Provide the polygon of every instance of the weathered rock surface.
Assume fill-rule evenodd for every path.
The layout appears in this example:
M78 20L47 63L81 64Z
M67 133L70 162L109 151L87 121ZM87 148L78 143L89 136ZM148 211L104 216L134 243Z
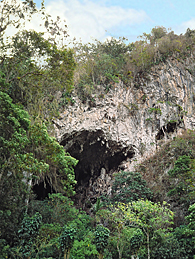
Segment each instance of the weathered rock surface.
M56 132L57 138L69 153L80 161L76 169L76 177L79 185L91 192L91 196L95 195L98 196L103 189L108 195L113 172L118 169L133 170L135 165L140 163L154 154L159 149L161 144L179 134L186 129L195 129L195 75L190 71L194 70L194 64L190 58L183 63L179 62L175 57L160 65L153 68L147 76L147 78L139 78L138 82L125 87L122 83L117 84L104 96L103 86L97 86L96 92L93 96L94 100L93 105L84 104L75 96L75 104L69 107L61 113L61 118L55 121ZM101 186L93 188L97 183L101 177L102 170L105 170L104 181ZM109 180L105 177L108 175Z

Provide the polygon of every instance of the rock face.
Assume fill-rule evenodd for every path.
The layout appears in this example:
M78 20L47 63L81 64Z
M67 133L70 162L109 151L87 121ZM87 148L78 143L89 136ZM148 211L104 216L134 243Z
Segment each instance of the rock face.
M75 104L69 107L61 113L61 117L55 123L57 139L71 155L79 160L76 170L76 177L81 196L85 196L88 191L93 198L103 193L109 194L112 181L112 176L113 172L121 169L134 171L134 166L139 163L150 157L159 149L161 144L181 133L186 129L195 129L195 74L192 73L195 63L193 63L191 58L182 63L175 58L171 58L162 64L152 68L145 78L140 76L137 81L128 86L123 85L121 82L117 84L106 94L102 86L97 86L96 92L93 96L94 101L92 106L88 103L84 104L75 96Z

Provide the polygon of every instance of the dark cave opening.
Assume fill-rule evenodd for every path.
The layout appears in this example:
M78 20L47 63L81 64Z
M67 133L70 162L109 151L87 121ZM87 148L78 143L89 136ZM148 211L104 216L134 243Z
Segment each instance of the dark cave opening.
M177 123L175 122L169 122L167 125L167 133L173 133L176 129Z
M156 136L156 140L160 140L164 138L165 134L168 133L168 134L170 133L174 133L177 128L177 122L173 121L170 121L166 126L166 127L164 126L160 129Z
M94 150L90 149L86 153L84 157L76 158L80 161L79 162L75 169L75 174L78 186L83 185L88 185L89 180L91 177L95 179L96 178L100 175L101 168L105 168L107 172L111 171L112 170L117 170L118 166L122 163L121 162L127 159L127 156L124 155L119 152L112 156L108 151L105 156L104 150L100 148L98 150L98 145L95 145L91 148L94 148ZM87 159L85 156L88 152L90 155ZM95 149L97 150L97 153L94 152ZM130 155L128 155L128 157L133 157Z
M75 175L77 182L76 190L79 186L87 187L89 184L89 180L91 179L95 180L100 174L102 168L106 168L105 169L107 173L112 170L116 170L123 161L130 159L134 156L134 152L133 147L125 146L112 140L106 140L106 138L101 130L94 131L85 131L77 132L69 136L65 136L61 143L65 148L68 153L75 158L79 160L78 164L75 168Z
M33 188L32 189L35 196L35 200L45 200L43 199L48 198L48 195L52 193L56 193L54 189L52 187L48 182L46 179L43 183L43 181L37 184L34 184Z
M116 141L106 139L106 138L101 130L94 131L86 131L76 132L70 136L65 136L61 143L69 154L73 157L80 161L75 168L75 177L77 181L76 192L79 190L84 191L89 187L89 183L91 180L94 184L99 176L100 176L102 168L105 170L106 174L117 170L122 162L128 159L132 159L134 155L134 150L132 146L130 147ZM32 189L36 197L34 198L37 200L43 200L48 197L49 193L55 193L55 191L46 179L39 183L34 184Z
M160 140L164 138L164 133L162 127L157 134L156 136L156 140Z

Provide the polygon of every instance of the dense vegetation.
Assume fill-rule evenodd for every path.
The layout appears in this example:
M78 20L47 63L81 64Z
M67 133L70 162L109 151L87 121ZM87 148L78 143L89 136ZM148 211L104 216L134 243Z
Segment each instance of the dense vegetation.
M195 46L195 31L188 29L184 35L177 35L172 31L168 31L163 27L154 27L149 35L145 33L140 37L140 40L133 43L126 43L127 39L123 38L118 39L112 38L104 42L95 41L95 43L83 44L75 44L74 49L76 53L76 57L77 65L75 73L75 87L79 96L83 102L89 101L93 101L93 95L98 85L104 86L105 93L115 86L117 82L122 81L125 86L127 86L131 83L133 83L135 88L139 88L143 78L147 80L147 74L153 66L161 64L166 61L167 58L172 57L172 58L182 62L187 58L193 55ZM192 74L194 74L194 67L187 70ZM103 98L102 94L96 97Z
M160 186L158 191L150 189L148 183L141 177L146 167L144 163L136 172L120 172L115 175L111 197L102 197L98 199L90 216L80 209L75 208L71 196L75 194L74 187L76 183L74 175L74 167L78 161L65 152L63 148L53 136L52 119L58 115L63 106L74 104L73 90L83 102L89 101L93 105L93 92L99 84L103 86L106 94L120 79L126 86L132 81L137 88L140 78L146 77L146 73L153 66L165 61L170 56L182 60L193 53L195 44L195 32L188 29L184 35L176 35L173 31L168 32L164 27L154 27L150 34L143 34L136 43L126 43L124 38L86 44L75 43L71 49L58 43L65 41L67 36L66 31L59 26L59 18L55 21L51 20L50 16L46 15L43 4L39 11L32 0L28 0L16 6L14 2L1 0L0 39L0 258L74 258L78 259L113 258L170 258L178 258L193 259L195 252L195 206L194 202L195 188L195 132L189 132L165 146L153 160L146 162L159 173L163 170L162 163L172 163L173 169L169 171L166 181L168 183L166 192L180 205L184 206L185 216L177 225L169 205L160 199ZM46 34L24 30L23 23L35 13L39 13L42 17ZM39 201L33 192L33 185L41 182L50 186L52 193ZM7 40L6 31L10 25L20 29L17 34ZM167 156L171 153L172 160Z

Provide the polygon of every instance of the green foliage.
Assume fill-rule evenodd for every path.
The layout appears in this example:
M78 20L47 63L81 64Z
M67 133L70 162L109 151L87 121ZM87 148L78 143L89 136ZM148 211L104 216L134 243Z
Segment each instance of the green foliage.
M84 240L86 235L88 235L88 231L89 232L93 230L93 218L92 218L88 215L87 215L85 211L81 211L76 215L75 219L70 222L70 225L77 229L76 238L79 241Z
M38 11L34 2L30 0L23 2L23 5L19 5L21 4L14 2L16 1L10 1L8 2L4 0L2 0L1 3L1 9L0 7L1 15L0 35L0 39L2 37L6 30L9 26L13 26L16 28L18 28L22 26L25 21L30 19L32 15ZM43 5L41 9L40 11L43 11ZM28 9L28 13L27 11ZM14 20L13 18L14 16Z
M77 240L75 240L74 244L71 251L71 258L80 259L96 259L98 254L97 249L96 251L96 246L97 245L93 244L93 238L94 238L92 233L90 232L89 232L86 237L82 240L81 241Z
M153 199L155 201L164 200L171 187L171 189L175 188L177 182L177 177L171 178L168 174L164 174L164 172L169 170L174 167L174 165L177 159L182 156L189 156L192 163L189 167L193 167L193 161L195 158L195 136L194 131L188 130L179 135L169 142L162 146L159 151L157 151L153 157L147 160L137 167L136 170L141 173L146 173L145 178L148 183L151 182L154 184L149 185L154 194ZM192 202L191 198L186 196L186 201L188 198L190 203ZM185 220L181 216L178 220ZM191 178L192 182L193 182L193 177ZM182 179L179 175L180 180ZM181 224L181 222L178 223ZM191 189L190 185L189 186ZM177 197L180 198L182 197Z
M188 211L188 216L187 214L186 219L188 224L187 227L184 232L185 236L185 240L184 238L185 243L183 245L187 243L188 252L191 256L195 254L195 203L191 205L190 204Z
M59 104L63 101L68 102L68 97L71 93L73 88L73 72L75 67L75 63L73 57L73 52L69 49L56 47L58 46L52 43L45 39L43 34L32 31L24 31L13 37L11 46L10 47L10 55L1 61L0 69L4 72L6 80L9 84L3 90L10 95L14 102L23 104L26 109L32 117L32 119L39 119L46 120L50 122L53 117L58 115ZM60 100L57 96L58 91L63 92L63 100Z
M60 191L69 196L74 194L74 186L76 182L74 178L74 167L77 161L64 151L63 147L53 138L49 136L47 129L43 122L45 120L47 127L58 111L58 105L60 101L56 94L60 91L71 94L73 87L73 72L75 67L75 63L72 50L57 45L56 35L63 33L63 39L66 31L62 31L59 25L51 20L44 12L44 4L39 11L33 1L26 1L21 5L12 0L8 2L3 0L1 1L0 50L0 147L0 198L2 201L0 205L0 237L3 244L13 246L17 244L18 238L18 230L24 214L28 210L29 200L32 200L31 188L34 181L41 182L47 180L55 191ZM22 30L22 21L26 22L35 12L39 12L45 22L44 26L49 35L46 41L44 34L33 31L28 31ZM21 29L17 34L7 40L5 34L10 25L14 26ZM38 243L33 245L37 249L41 247ZM20 253L16 248L15 253ZM50 36L52 31L52 40Z
M63 92L62 103L68 103L70 99L67 95L71 95L73 87L73 72L75 67L75 63L72 50L65 47L60 44L59 39L63 42L67 36L66 25L64 30L60 25L60 19L58 16L56 21L52 20L51 16L45 13L44 2L41 3L40 10L33 1L29 0L22 3L17 3L13 0L7 1L2 0L0 9L1 13L0 38L0 69L5 75L6 82L9 83L3 88L0 87L0 90L6 92L13 100L13 102L23 104L31 116L31 120L40 119L51 123L52 116L57 116L60 102L59 91ZM25 22L30 21L35 12L43 20L42 28L42 32L38 33L32 30L25 31L24 26ZM11 37L6 38L6 32L11 25L20 30L16 34Z
M195 204L193 204L189 206L188 211L188 215L184 218L186 218L186 225L182 225L178 227L174 230L173 235L174 239L176 239L179 245L179 246L175 252L180 252L180 258L178 255L178 258L194 259L195 249L195 208ZM172 246L171 243L170 246Z
M39 234L34 245L38 251L37 254L41 258L48 257L59 258L61 252L59 243L60 237L63 232L64 225L72 229L76 229L76 233L74 233L74 237L76 244L72 247L70 254L66 253L66 256L71 256L79 258L82 250L83 252L82 244L86 245L89 251L86 251L86 255L92 253L92 256L96 252L97 255L97 249L94 250L94 245L91 243L89 248L86 244L89 237L92 243L93 236L91 231L93 231L92 218L83 211L79 211L79 210L75 208L73 202L67 197L59 193L55 194L50 194L48 199L41 201L31 201L29 204L28 212L30 215L35 213L37 210L42 216L42 220L43 224L40 229Z
M119 255L119 259L121 259L125 252L129 247L131 237L134 235L134 229L130 228L127 223L121 210L116 209L116 207L110 205L109 209L104 210L104 209L99 211L96 216L97 222L103 223L105 224L106 223L110 231L109 248L112 247L112 250L117 249L118 255Z
M78 162L78 161L65 152L64 148L58 143L54 137L49 136L46 126L43 124L36 123L29 128L29 136L30 148L29 146L30 151L34 153L36 158L37 159L46 163L48 169L45 174L37 175L37 178L40 179L40 176L43 180L47 178L52 186L56 191L66 193L67 196L70 196L74 194L74 186L76 182L74 172L74 167Z
M194 158L193 160L188 156L184 155L184 156L179 157L177 161L176 161L173 169L168 172L168 173L172 179L176 179L170 188L170 192L169 190L168 195L174 197L179 203L183 204L188 207L191 201L193 201L195 192L194 188L194 184L195 178L194 180L195 175L194 162Z
M149 114L153 113L153 111L156 115L157 114L161 115L162 113L160 108L149 108L148 110Z
M69 226L64 226L63 232L62 233L59 238L59 241L60 247L62 251L67 257L63 257L65 258L69 258L70 249L74 246L73 245L75 237L76 230L73 228Z
M0 239L0 258L9 258L10 254L10 247L7 243L6 240L2 239Z
M96 215L96 220L98 224L106 224L108 228L110 231L110 237L108 241L108 247L109 251L111 248L112 252L112 254L115 253L113 254L117 253L114 251L116 250L122 254L122 252L124 245L121 246L123 247L120 247L121 243L125 243L125 238L123 234L122 234L124 227L124 226L121 221L120 215L116 214L110 209L102 209L98 211ZM118 223L120 220L120 226ZM118 244L118 248L117 246Z
M193 258L195 250L194 245L194 235L191 235L189 232L189 230L188 225L181 225L175 229L173 233L174 239L176 239L179 245L179 246L178 250L182 252L180 253L184 256L180 258L185 258L189 259Z
M104 203L100 201L102 200L98 197L96 203L94 204L93 211L94 215L95 214L103 207Z
M154 203L150 201L138 200L128 204L119 203L116 210L120 210L124 214L124 218L129 224L132 227L138 228L142 230L146 237L146 242L148 258L150 258L150 245L151 241L150 240L153 236L158 235L162 233L168 232L169 228L169 227L173 222L172 223L174 213L166 207L166 202L163 203L162 207L160 203Z
M151 122L153 119L150 117L145 120Z
M180 57L184 58L189 55L194 48L194 33L189 31L184 35L177 35L172 31L167 31L165 27L154 27L149 35L145 33L140 37L140 40L130 44L125 44L126 39L122 38L118 40L113 38L102 43L96 40L94 43L89 43L84 45L80 44L76 44L74 48L77 65L75 76L75 85L79 96L84 103L92 98L92 94L97 91L96 86L99 84L103 86L106 94L111 89L116 86L119 81L123 81L125 85L133 81L135 88L139 83L142 78L147 79L146 74L152 66L165 62L169 56L173 56L178 59ZM155 113L161 114L160 110L156 108Z
M37 212L36 214L31 217L30 217L27 215L25 215L23 220L22 223L21 228L18 232L21 238L22 239L27 240L37 235L37 231L39 230L40 225L42 221L42 216Z
M154 43L158 40L163 37L167 34L167 31L165 27L162 27L158 26L156 27L151 30L151 33L150 38L149 36L151 42Z
M73 188L75 183L73 166L76 165L77 161L68 155L55 139L48 135L46 127L36 123L31 126L28 114L19 106L13 103L11 98L6 93L0 92L0 132L1 134L0 141L0 197L1 201L0 206L0 239L6 241L9 245L14 246L18 240L18 229L29 201L31 193L31 189L33 178L43 182L45 178L50 179L50 184L52 184L54 189L60 190L68 195L74 194Z
M174 140L171 144L171 148L175 151L174 155L176 159L177 160L180 156L184 156L184 155L188 156L192 158L195 158L195 132L189 130L181 136L179 136L176 138Z
M130 240L131 249L131 253L133 254L137 254L137 253L141 246L144 240L144 235L141 229L137 228Z
M189 171L190 169L190 164L191 160L189 156L185 156L186 155L179 157L179 158L175 163L174 169L173 169L169 171L169 175L173 177L180 175L182 175Z
M110 251L111 249L114 258L116 258L115 253L116 253L115 251L116 249L118 253L118 257L116 257L120 259L123 258L129 258L129 256L134 254L134 251L131 246L131 240L133 237L136 231L136 230L127 226L123 225L122 227L120 223L119 222L118 227L116 224L117 231L113 232L111 237L110 238L109 244L108 247Z
M95 238L96 248L100 255L103 255L104 251L104 250L107 246L108 245L108 241L110 233L109 229L108 229L101 225L98 225L96 228L95 234Z
M28 143L28 139L25 131L29 128L30 123L28 114L22 109L18 106L13 104L11 98L6 94L0 91L0 135L1 133L0 142L0 155L1 153L0 160L1 172L0 179L2 176L4 171L10 171L8 170L15 171L19 171L19 168L16 169L17 165L16 160L19 164L19 161L23 162L26 159L25 154L21 154L27 145ZM28 169L24 167L25 168L20 168L23 170ZM9 159L9 164L8 162Z
M77 64L76 75L77 75L75 83L78 94L81 99L85 102L89 97L90 99L91 94L95 89L96 85L100 84L104 86L105 92L108 92L110 88L113 88L115 84L119 82L119 78L123 78L124 65L126 62L126 53L132 48L124 43L125 39L122 38L118 40L112 38L102 43L96 40L95 43L91 43L83 45L81 44L76 45L75 48Z
M136 226L140 226L143 229L147 228L147 231L161 229L162 232L163 228L168 228L168 226L174 222L172 222L174 213L168 209L166 205L168 205L164 201L163 206L159 203L154 203L150 201L146 200L140 200L136 201L133 201L133 202L126 205L120 204L118 206L123 212L124 210L124 214L131 223Z
M35 255L39 258L49 258L47 257L55 258L59 257L60 253L59 242L59 237L62 231L62 227L61 227L57 224L53 223L55 224L42 224L41 228L40 226L39 234L37 237L35 243L34 241L34 246L36 247L37 255Z
M126 172L122 171L119 173L115 174L114 183L113 181L112 190L112 196L111 201L112 203L117 202L121 202L128 203L142 198L145 199L151 199L153 194L151 190L150 189L146 187L146 181L142 179L142 177L140 173L134 172Z
M14 0L6 1L2 0L0 8L1 15L0 36L0 216L0 258L70 258L96 258L99 252L99 258L103 258L103 254L108 258L128 258L132 255L140 258L193 258L195 253L195 227L194 204L189 208L185 226L180 226L173 231L169 228L173 219L173 213L163 204L151 202L152 193L139 173L123 172L116 174L112 189L111 203L118 202L116 206L111 206L104 210L99 197L94 207L94 218L75 208L73 203L68 197L74 194L74 186L76 182L74 176L74 167L78 162L63 150L55 138L49 136L48 130L54 117L58 116L59 109L69 104L75 104L72 96L73 86L73 74L76 66L75 77L75 90L83 102L89 101L90 106L95 106L95 91L101 99L111 89L115 88L120 81L126 84L133 82L135 87L141 87L140 81L146 74L152 66L162 63L171 55L178 60L186 58L194 52L194 41L195 31L188 29L185 35L177 35L163 27L154 27L149 35L144 33L136 43L126 44L124 38L117 40L113 38L102 43L96 40L93 44L78 44L74 46L74 51L56 42L59 33L65 39L66 31L59 28L59 17L54 23L44 11L44 3L38 11L34 2L26 0L22 5L17 5ZM170 179L166 179L165 184L170 181L172 185L169 193L179 203L192 204L194 200L195 132L187 132L185 136L176 138L164 147L164 151L155 157L155 162L150 164L157 180L159 175L166 165L174 164L174 168L169 171ZM44 33L22 30L23 23L37 12L43 17L44 27L50 35L46 40ZM35 181L49 183L55 193L43 201L34 200L31 189ZM7 41L5 34L10 25L20 28L19 32ZM136 113L138 106L134 103L129 103L126 107L131 114ZM156 114L161 115L161 109L153 107L148 110L149 114ZM178 106L179 115L183 116L185 112ZM94 234L94 226L96 222L103 223L98 225ZM140 99L144 103L147 97L143 95ZM194 69L186 68L192 74ZM149 170L144 165L141 170ZM149 117L146 121L153 120Z
M79 211L75 208L72 200L66 196L65 196L60 193L55 193L57 194L49 194L49 198L42 201L34 200L30 201L28 210L29 214L34 214L36 210L37 211L42 215L43 223L48 224L54 224L59 225L63 227L65 223L69 222L77 218L79 213Z
M6 94L0 91L0 197L1 201L0 206L0 221L1 237L7 240L11 244L17 241L17 233L20 222L25 209L26 202L28 202L30 193L30 189L28 185L32 179L32 174L41 171L43 172L47 170L48 165L42 161L38 161L31 152L28 152L29 139L27 135L27 131L30 126L30 122L28 114L23 109L17 105L13 104L11 98Z
M177 258L178 259L185 259L192 258L194 257L189 257L188 253L184 246L181 246L181 243L175 238L173 234L168 234L160 243L159 241L154 244L156 245L152 247L151 252L151 258L153 259L157 258L162 259L168 258L173 259Z
M0 160L0 180L4 174L11 173L15 175L20 172L22 174L24 171L29 178L32 174L38 178L42 177L43 180L46 174L51 184L53 185L54 189L63 191L70 195L74 194L73 187L76 182L74 179L74 171L73 167L77 164L77 160L66 154L62 146L57 142L55 138L49 136L47 130L46 126L36 123L34 125L30 125L29 117L27 113L17 105L13 104L11 98L6 94L0 91L0 130L1 134L0 141L0 149L1 153Z
M146 200L140 200L136 201L133 201L127 204L123 203L119 203L113 207L113 205L106 210L100 210L97 215L97 221L107 225L110 231L109 249L111 247L112 254L115 254L114 247L118 252L118 258L129 258L129 254L134 256L139 255L142 259L141 255L144 254L143 258L150 256L150 252L152 252L157 244L161 244L163 242L165 235L168 235L170 230L173 230L169 227L173 222L173 212L168 209L166 204L164 201L163 205Z
M21 227L18 232L19 234L20 241L19 246L19 253L22 257L27 258L34 252L35 254L34 243L34 242L38 233L42 220L41 214L37 213L36 214L31 217L30 217L27 215L24 216Z
M194 236L195 232L195 203L190 206L189 207L188 211L189 215L187 217L186 215L187 222L188 220L188 225L189 229L190 229L194 232L192 233Z

